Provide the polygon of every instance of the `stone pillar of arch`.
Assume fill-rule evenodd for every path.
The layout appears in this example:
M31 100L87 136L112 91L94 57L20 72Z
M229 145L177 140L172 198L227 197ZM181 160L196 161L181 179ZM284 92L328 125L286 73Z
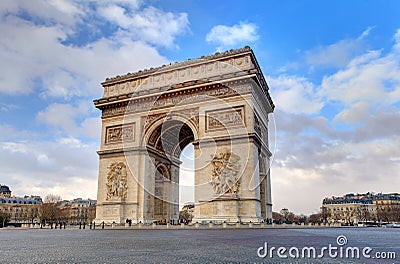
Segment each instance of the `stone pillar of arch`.
M179 181L180 153L189 144L194 144L194 179L195 213L193 221L257 222L272 218L271 188L269 164L272 156L268 141L268 115L273 112L274 106L268 91L268 87L252 50L248 47L151 69L108 79L103 83L104 93L102 98L94 101L95 106L102 111L102 131L99 158L98 197L95 222L124 223L127 218L134 222L151 223L155 221L179 220Z

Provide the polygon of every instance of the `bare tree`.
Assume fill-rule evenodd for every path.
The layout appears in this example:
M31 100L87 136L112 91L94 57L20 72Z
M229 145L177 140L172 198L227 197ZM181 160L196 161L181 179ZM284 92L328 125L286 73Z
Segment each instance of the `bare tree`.
M62 200L60 195L50 194L49 194L45 197L44 202L45 203L57 203L61 201Z
M272 212L272 216L273 220L279 221L280 222L284 221L284 216L281 214L277 212Z
M320 213L314 213L316 214L311 214L308 219L308 223L309 222L313 224L317 224L322 222L323 221L322 216L322 214Z
M373 218L370 211L369 210L367 206L367 205L362 204L364 205L359 206L355 211L355 214L360 221L368 221L372 219Z
M0 225L1 225L0 227L5 227L6 225L10 220L10 214L4 212L0 212Z
M328 222L328 217L329 219L332 215L331 212L328 208L324 207L321 208L321 214L320 212L322 220L322 221L326 223Z
M286 208L282 208L284 209L281 209L280 213L283 217L286 222L288 220L288 218L290 211Z

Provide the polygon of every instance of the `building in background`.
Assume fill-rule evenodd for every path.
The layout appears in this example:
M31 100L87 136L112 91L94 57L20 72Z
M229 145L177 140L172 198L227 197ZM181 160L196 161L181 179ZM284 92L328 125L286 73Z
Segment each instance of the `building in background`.
M375 194L371 192L363 194L345 194L344 196L340 197L325 198L322 203L322 212L328 223L339 223L356 224L362 222L374 222L378 221L387 222L400 221L400 195L396 193L388 194L379 193Z
M55 223L83 224L84 223L89 224L95 219L96 207L96 200L78 198L70 201L66 200L62 201L47 202L43 202L41 197L33 195L21 197L12 196L10 188L5 185L0 185L0 227L8 225L19 226L30 224L40 224L45 225Z
M400 194L396 193L382 194L384 193L380 193L376 194L370 194L372 197L373 201L377 208L377 217L379 221L388 222L399 222L400 220Z
M11 191L8 186L2 185L0 183L0 198L10 198L11 196Z
M23 197L16 197L11 195L11 191L8 186L0 185L0 214L3 219L7 219L8 225L20 226L23 224L35 223L39 222L39 209L42 203L42 198L39 196L29 195L31 196L26 195Z
M59 205L60 212L65 222L70 223L68 224L91 223L95 219L96 209L96 200L77 198L70 201L62 201Z

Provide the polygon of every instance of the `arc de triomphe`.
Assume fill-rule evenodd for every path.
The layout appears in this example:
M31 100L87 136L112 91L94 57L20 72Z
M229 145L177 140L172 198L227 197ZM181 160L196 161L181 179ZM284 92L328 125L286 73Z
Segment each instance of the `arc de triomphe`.
M127 218L132 219L134 223L148 223L160 220L178 220L179 212L179 172L181 151L189 144L194 145L194 181L195 213L193 221L257 222L272 218L270 174L269 166L271 155L268 145L268 114L273 112L274 105L268 91L268 87L252 50L247 46L241 49L229 51L137 72L106 79L102 84L104 91L103 98L94 101L95 106L102 111L102 126L98 183L96 221L124 223Z

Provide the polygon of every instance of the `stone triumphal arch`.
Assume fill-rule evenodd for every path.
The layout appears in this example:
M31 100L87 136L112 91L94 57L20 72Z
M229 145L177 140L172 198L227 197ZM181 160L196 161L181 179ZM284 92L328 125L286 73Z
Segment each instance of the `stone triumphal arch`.
M268 114L273 112L274 106L268 91L268 87L252 50L248 46L237 50L233 50L208 56L106 79L102 84L105 93L102 98L94 101L95 106L102 111L102 126L99 173L96 221L123 223L128 218L137 223L147 223L160 220L177 220L179 213L179 172L181 151L189 144L194 145L194 182L195 210L194 221L257 222L272 218L270 175L269 167L271 155L268 145Z

